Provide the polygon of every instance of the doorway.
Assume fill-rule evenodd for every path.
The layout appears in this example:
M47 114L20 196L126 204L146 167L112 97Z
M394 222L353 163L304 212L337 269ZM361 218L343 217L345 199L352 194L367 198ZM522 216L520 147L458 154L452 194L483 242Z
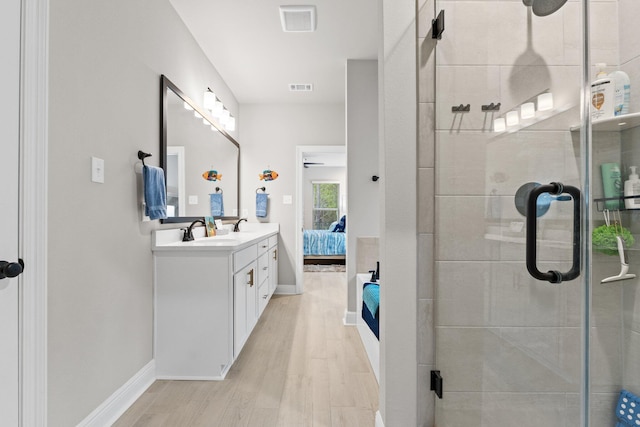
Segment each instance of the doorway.
M312 195L313 182L337 182L342 184L338 200L338 205L339 218L346 213L346 146L297 146L296 151L296 260L296 293L301 294L303 290L303 279L305 259L305 241L304 230L313 227L310 216L313 210ZM331 261L331 257L345 259L347 253L339 254L338 248L340 243L332 239L330 244L332 249L328 252L313 254L309 254L310 258L316 255L320 258ZM338 237L336 236L323 236L317 238Z

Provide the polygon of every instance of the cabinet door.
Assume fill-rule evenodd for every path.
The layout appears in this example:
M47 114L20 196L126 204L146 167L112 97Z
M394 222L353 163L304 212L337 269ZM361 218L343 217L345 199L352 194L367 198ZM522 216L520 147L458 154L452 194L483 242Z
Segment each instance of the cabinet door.
M238 356L255 322L255 314L256 304L255 300L256 294L255 288L256 264L257 263L253 262L234 275L234 359Z
M276 245L270 249L269 254L269 291L271 295L274 292L278 284L278 246Z

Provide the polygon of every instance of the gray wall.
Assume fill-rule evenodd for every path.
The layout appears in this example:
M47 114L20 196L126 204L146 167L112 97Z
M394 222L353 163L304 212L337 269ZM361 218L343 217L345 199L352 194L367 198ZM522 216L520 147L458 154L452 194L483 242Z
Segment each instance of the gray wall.
M234 116L238 117L237 102L166 0L91 2L76 0L57 0L50 3L49 207L48 290L49 295L48 316L48 426L65 427L76 425L152 359L152 254L150 248L150 232L158 222L140 223L141 176L134 173L137 149L153 153L148 164L159 164L159 75L164 73L192 99L199 100L207 85L213 88ZM90 156L105 159L105 184L95 184L90 181Z
M240 131L242 180L241 181L241 209L247 209L249 221L258 221L255 215L255 188L265 186L270 195L269 200L268 217L259 221L275 222L280 224L279 269L279 284L288 285L295 285L295 222L295 206L302 201L295 200L296 178L296 145L344 145L345 133L344 104L313 105L301 103L286 105L256 104L243 104L240 108L243 122ZM276 180L267 182L260 181L258 176L266 167L278 172L279 176ZM283 195L291 195L294 202L290 205L283 204Z
M346 88L347 154L349 165L347 173L348 188L347 253L348 306L347 311L356 311L356 275L374 268L375 264L369 265L365 271L356 271L357 251L357 238L362 237L379 237L381 203L380 198L380 182L371 181L373 175L381 176L378 152L378 128L374 125L378 120L378 60L348 60L346 64Z
M417 334L417 276L417 219L418 215L417 192L417 168L416 45L416 0L380 0L383 40L379 54L380 150L380 194L382 208L380 214L380 241L381 281L386 285L381 287L380 360L380 410L386 427L400 427L420 425L417 418L418 408L417 391L418 379L416 338Z

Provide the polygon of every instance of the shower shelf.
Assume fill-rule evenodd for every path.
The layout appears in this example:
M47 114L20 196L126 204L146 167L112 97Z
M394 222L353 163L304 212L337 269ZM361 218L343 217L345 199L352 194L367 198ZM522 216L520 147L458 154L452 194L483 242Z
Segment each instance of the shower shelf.
M633 113L620 116L617 116L607 119L600 120L592 122L592 131L602 131L617 132L626 130L640 126L640 113ZM581 126L574 126L569 129L572 131L579 131Z
M640 196L622 196L624 197L602 198L594 198L593 201L595 202L597 211L602 213L604 210L604 202L609 201L618 201L624 205L623 201L629 199L636 199L640 198ZM626 209L626 206L618 209L609 209L614 210L622 211L629 210L635 211L638 209Z

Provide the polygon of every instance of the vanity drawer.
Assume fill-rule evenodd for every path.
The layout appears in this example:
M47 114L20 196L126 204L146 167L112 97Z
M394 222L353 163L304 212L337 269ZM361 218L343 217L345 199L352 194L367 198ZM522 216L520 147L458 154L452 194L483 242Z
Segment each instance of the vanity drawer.
M258 258L258 279L257 283L261 286L266 279L268 278L269 274L269 256L266 252Z
M234 253L234 262L233 267L235 273L256 259L258 255L257 245L253 245Z
M265 239L257 243L258 251L258 256L260 256L268 251L269 245L269 239Z
M277 234L268 238L268 247L271 248L277 245L278 243L278 236Z

